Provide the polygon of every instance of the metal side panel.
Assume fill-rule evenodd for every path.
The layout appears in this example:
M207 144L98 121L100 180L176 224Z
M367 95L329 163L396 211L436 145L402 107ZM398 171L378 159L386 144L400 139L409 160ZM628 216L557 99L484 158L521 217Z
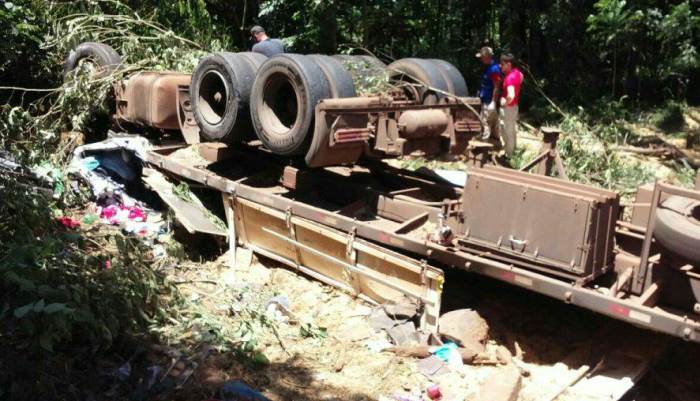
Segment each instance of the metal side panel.
M496 178L473 174L468 178L464 196L464 211L465 241L489 247L503 253L526 257L545 262L569 273L587 274L586 258L590 212L590 203L585 199L572 196L557 196L545 190L529 185L521 185Z
M424 305L421 321L421 327L434 333L437 327L444 274L441 270L373 244L355 238L353 234L345 234L302 218L237 197L235 202L236 228L239 240L254 250L294 267L306 273L310 271L315 278L378 303L384 303L396 301L405 296L417 300Z
M143 173L143 182L159 195L162 200L172 209L176 217L188 232L193 233L198 232L220 236L226 236L226 231L221 227L217 226L210 217L210 212L204 207L199 199L193 193L191 200L187 201L176 195L173 190L173 184L166 179L165 176L156 170L144 168Z
M370 223L333 213L305 203L275 195L210 172L169 160L167 155L180 147L163 147L147 152L147 161L169 173L201 183L226 194L235 194L237 204L246 200L248 204L262 208L276 210L282 217L287 209L293 210L292 222L305 221L349 240L352 232L356 232L353 249L358 249L365 246L381 254L392 255L392 260L407 260L412 271L421 271L422 266L414 259L406 258L386 248L393 247L403 252L425 256L429 261L469 271L530 290L646 329L658 331L694 342L700 342L700 323L695 316L676 310L645 306L636 299L620 299L590 287L576 285L569 279L554 278L534 271L518 267L518 263L498 261L491 252L466 252L379 229ZM354 288L344 282L334 280L302 265L295 265L295 260L279 256L275 249L268 250L248 239L244 228L260 224L252 219L246 225L242 218L243 214L236 212L236 229L239 241L261 254L294 267L312 277L352 293ZM434 305L438 305L441 294L442 273L428 266L427 298L435 300ZM291 238L280 232L273 232L279 240L268 247L290 242ZM361 270L360 266L348 265L343 261L335 261L338 265ZM439 310L431 306L431 315L436 317ZM357 296L371 302L370 298L361 293ZM396 170L397 179L403 179L403 175ZM375 245L366 241L375 241L380 245Z

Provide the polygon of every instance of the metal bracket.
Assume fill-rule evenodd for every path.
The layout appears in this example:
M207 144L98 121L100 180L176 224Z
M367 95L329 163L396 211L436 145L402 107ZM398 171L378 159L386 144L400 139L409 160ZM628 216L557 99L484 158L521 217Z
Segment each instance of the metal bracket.
M520 240L513 237L514 236L510 234L509 239L512 248L519 248L520 252L524 252L528 242L527 240Z
M350 231L349 233L348 240L346 247L346 256L351 259L353 259L354 243L357 231L357 227L353 226Z
M296 232L292 220L293 215L291 206L288 206L285 211L285 224L288 230L289 235L290 239L296 241ZM298 269L301 263L301 251L299 247L295 245L295 254L296 258L295 261L297 269Z
M292 211L291 206L288 206L285 211L285 223L286 227L290 230L290 234L292 231L292 221L291 223L292 215Z
M421 263L421 284L425 286L428 282L427 272L428 270L428 264L426 260L422 258Z

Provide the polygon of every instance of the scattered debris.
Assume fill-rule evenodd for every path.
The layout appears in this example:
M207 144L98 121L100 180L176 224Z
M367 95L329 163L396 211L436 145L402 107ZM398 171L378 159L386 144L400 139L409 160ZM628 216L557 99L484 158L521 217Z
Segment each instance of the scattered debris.
M369 317L369 323L372 329L377 330L385 330L389 329L399 323L390 317L387 313L383 307L379 307L374 309L371 313Z
M197 196L190 191L186 184L180 186L176 186L167 180L163 174L155 170L146 168L144 169L143 180L152 190L156 192L174 213L177 219L189 233L193 234L197 232L219 236L226 236L227 232L225 224L208 210L204 206Z
M411 344L416 344L420 342L420 338L419 334L416 330L415 324L411 321L406 321L406 322L398 324L390 328L386 329L386 331L389 336L394 344L401 346Z
M405 296L407 295L402 295L396 302L384 304L382 307L385 313L394 320L404 320L413 319L418 313L420 307L416 299Z
M420 360L417 365L420 372L428 377L432 377L441 375L447 373L449 370L447 363L435 355L432 355L428 357Z
M489 375L479 388L479 401L517 401L519 396L520 391L522 384L522 378L518 369L512 366L506 366L506 367L495 370Z
M74 229L80 226L81 222L77 220L66 216L62 216L58 218L58 220L63 226L67 228Z
M455 342L459 345L471 349L479 349L483 351L488 334L489 327L486 321L476 311L469 309L461 309L448 312L442 315L439 319L439 334L442 336Z
M90 185L93 194L97 199L104 195L110 196L117 195L125 196L126 185L137 180L141 172L140 168L150 144L146 138L132 135L126 136L118 136L110 131L111 137L103 141L77 147L73 153L73 158L68 169L68 173L80 177Z
M426 392L428 396L431 400L438 400L442 399L442 394L438 385L437 384L433 384L427 388Z
M445 362L446 362L451 369L459 370L463 365L462 357L460 353L456 344L451 342L450 342L438 347L433 347L430 352Z

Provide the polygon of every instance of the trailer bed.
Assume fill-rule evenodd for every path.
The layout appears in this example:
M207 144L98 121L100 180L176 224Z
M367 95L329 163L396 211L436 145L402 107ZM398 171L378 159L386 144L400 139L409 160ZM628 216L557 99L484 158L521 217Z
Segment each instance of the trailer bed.
M588 282L549 274L496 258L488 252L477 253L438 244L427 237L434 231L434 223L451 203L459 202L463 189L420 174L394 168L382 163L319 169L295 168L286 160L254 147L227 150L224 161L202 163L195 159L169 157L187 145L158 147L148 152L147 162L167 175L197 183L222 193L230 213L235 213L232 236L261 254L274 258L334 284L370 298L389 290L417 298L426 305L425 327L434 329L439 308L440 272L433 267L462 269L527 289L640 327L700 343L700 324L696 318L666 305L651 306L644 294L637 296L616 291L615 284L604 277ZM416 275L408 280L417 283L423 280L423 284L401 290L396 271L381 271L381 262L371 266L357 262L354 250L369 252L375 260L392 259L392 266L403 265L402 272L411 271ZM645 236L621 226L617 231L618 241L641 241ZM340 274L345 269L375 282L375 288L371 289ZM317 266L326 263L336 267L320 273L306 265L311 263ZM334 237L333 244L325 246L318 241ZM371 279L375 268L379 270L379 281ZM300 239L299 230L307 230L307 239ZM255 221L260 226L254 229L245 221ZM310 233L323 234L314 240ZM431 281L425 284L427 274Z

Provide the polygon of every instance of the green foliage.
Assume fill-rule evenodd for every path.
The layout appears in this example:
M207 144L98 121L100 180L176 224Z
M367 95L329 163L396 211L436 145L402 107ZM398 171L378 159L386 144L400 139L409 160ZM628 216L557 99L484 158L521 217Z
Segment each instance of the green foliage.
M268 360L260 349L260 339L267 332L276 333L276 322L265 313L266 303L273 295L269 289L243 287L221 286L210 296L203 296L200 291L192 292L187 301L178 312L178 316L169 320L168 324L163 324L153 330L165 341L170 344L188 347L203 343L208 344L223 353L233 352L241 359L256 364L267 364Z
M84 231L70 232L55 222L54 212L66 207L67 196L55 200L34 189L34 179L21 175L0 176L0 269L0 319L5 330L11 330L12 336L0 337L19 347L33 345L49 352L73 343L108 347L115 339L129 332L146 333L174 313L179 300L176 292L151 258L149 250L136 240L116 234L99 235ZM28 2L12 12L26 12L42 24L40 35L42 73L52 77L45 82L58 82L63 58L78 42L91 41L109 43L123 55L124 67L112 75L95 79L86 63L55 89L43 93L32 101L21 100L0 107L0 148L9 150L25 165L60 165L66 161L80 136L62 137L63 132L74 130L90 135L103 135L106 128L110 88L114 80L125 74L142 69L192 69L200 55L211 49L217 50L224 42L211 39L206 47L178 34L117 1L71 2ZM3 13L0 18L1 23L16 23L15 14ZM33 32L16 30L26 41L36 39ZM10 61L2 65L6 72L21 68ZM11 48L25 55L30 49ZM57 175L53 185L63 184ZM203 32L198 38L208 38Z
M653 118L655 125L667 132L676 132L681 130L685 123L683 113L684 106L680 103L671 101L661 106L655 114Z
M95 236L89 233L68 231L55 221L52 211L55 205L41 193L33 191L30 179L3 177L0 181L0 196L4 201L0 203L0 298L2 327L12 330L11 341L17 346L22 344L52 352L56 346L71 343L86 343L95 346L108 347L117 336L132 330L147 331L150 326L169 317L169 306L178 301L177 295L151 262L148 249L135 240L118 235Z
M691 3L688 0L671 6L668 14L666 14L660 22L658 34L662 48L671 52L671 57L669 62L663 72L666 75L677 73L683 74L700 67L700 56L697 48L700 38L700 17L697 2Z
M566 133L558 142L558 148L565 163L568 176L574 181L592 184L620 191L624 196L633 193L638 185L652 181L654 177L654 172L639 162L634 160L623 159L618 152L611 148L616 142L611 138L621 138L620 127L616 125L607 125L591 126L577 116L569 115L563 119L560 125L561 129Z
M351 75L356 92L358 96L370 96L388 92L393 87L389 80L389 76L386 70L370 64L366 60L355 58L346 58L340 61Z
M88 12L74 12L75 4L61 3L50 3L53 12L44 16L51 29L44 33L42 44L43 61L54 76L60 76L60 67L65 57L76 44L87 41L103 42L112 46L122 55L124 67L110 75L97 79L89 75L88 66L81 66L77 72L55 89L25 106L6 104L0 107L0 147L11 150L27 164L37 164L47 159L56 164L63 163L76 143L60 144L61 133L73 130L95 137L105 134L109 116L109 94L114 80L126 74L143 69L192 71L200 57L210 51L220 50L225 41L211 40L206 47L179 35L152 20L143 18L135 11L116 1L98 1L89 3ZM110 10L121 11L129 14L102 14Z

